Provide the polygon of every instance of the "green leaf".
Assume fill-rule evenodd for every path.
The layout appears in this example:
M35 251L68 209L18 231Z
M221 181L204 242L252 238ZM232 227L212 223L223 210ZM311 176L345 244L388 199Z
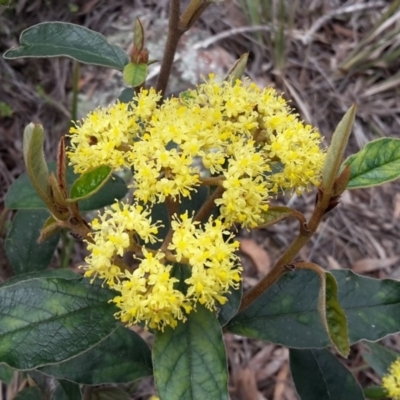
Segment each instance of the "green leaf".
M44 132L41 125L31 123L24 129L23 148L24 160L28 175L32 184L40 198L51 208L52 204L50 197L50 187L48 183L49 171L45 159L43 150L44 138Z
M108 387L104 388L100 388L93 391L90 397L90 400L131 400L131 398L128 393L121 389L116 387Z
M334 277L331 273L327 272L325 274L325 283L326 289L325 296L326 318L329 336L332 342L338 351L343 357L347 357L350 351L350 347L348 335L346 316L338 300L338 288L337 283Z
M362 150L346 159L342 166L350 165L351 171L347 189L355 189L376 186L400 178L400 139L396 138L381 138L367 144Z
M318 350L314 349L308 350L304 350L290 349L290 365L293 378L296 388L301 400L364 400L363 391L349 370L332 354L327 349Z
M20 41L21 47L13 48L7 51L3 56L7 59L14 59L28 57L58 57L63 56L71 58L83 63L113 68L122 70L129 61L127 54L118 46L109 44L104 36L99 33L79 25L63 22L45 22L33 26L23 31L20 37Z
M28 387L19 392L18 395L13 399L16 400L43 400L41 390L37 387Z
M49 265L52 259L59 240L59 234L56 234L40 244L37 242L40 235L40 230L50 214L44 210L19 210L16 214L12 222L10 230L5 241L5 249L7 257L15 274L19 274L46 269Z
M106 206L112 204L117 200L122 199L126 194L128 190L127 186L124 180L120 177L118 175L112 174L110 179L105 183L97 193L93 194L90 198L82 200L78 202L80 211L87 211L96 210ZM76 175L74 175L71 169L67 169L67 179L68 183L73 182L74 178L71 177Z
M6 383L6 384L10 384L13 378L13 373L14 373L13 369L6 364L2 363L0 363L0 381Z
M324 164L322 172L322 188L328 190L332 188L343 158L344 152L347 146L348 139L350 135L354 121L356 112L356 106L353 104L345 114L337 126L333 135Z
M29 178L26 173L22 173L11 185L6 196L5 203L6 207L10 209L46 209L46 206L33 187ZM113 203L115 199L122 199L126 194L128 189L123 179L118 176L113 174L112 176L99 191L89 198L78 202L81 211L89 211L98 209ZM70 186L77 178L70 166L67 170L67 181ZM49 170L54 171L56 167L54 163L49 163Z
M4 362L17 369L31 369L48 364L60 362L76 355L93 346L110 334L115 328L116 322L113 315L116 310L115 306L109 302L116 294L98 284L91 285L88 280L68 280L53 278L33 278L9 285L0 285L0 362Z
M112 169L108 166L103 165L96 168L90 171L83 173L73 184L70 191L70 199L66 199L69 201L74 201L86 199L99 191L105 184L109 179L112 173Z
M152 375L151 354L150 349L141 337L134 332L119 325L112 334L95 346L87 351L69 360L59 364L50 365L40 368L40 371L48 375L82 384L95 385L109 383L124 383L134 381L142 377Z
M400 357L400 354L381 345L377 343L364 343L369 349L370 352L362 352L362 356L371 368L381 377L388 373L389 366Z
M387 399L387 392L382 386L372 385L365 388L364 389L364 394L367 399Z
M148 72L148 66L143 63L129 63L124 67L123 74L124 81L128 86L137 87L141 85L145 82Z
M166 328L164 332L156 331L153 352L154 376L157 389L161 400L169 400L173 399L188 400L216 399L223 400L229 398L227 389L228 377L225 349L220 325L214 314L203 307L198 305L197 312L192 312L185 323L180 322L175 329Z
M269 289L245 310L234 317L227 325L227 329L231 332L296 348L321 348L329 345L330 341L322 322L318 310L318 296L320 284L317 277L312 271L299 270L286 273L278 282ZM400 282L393 280L381 280L360 276L348 270L331 271L337 281L338 287L338 300L347 317L349 341L350 345L363 339L374 341L386 336L400 331Z

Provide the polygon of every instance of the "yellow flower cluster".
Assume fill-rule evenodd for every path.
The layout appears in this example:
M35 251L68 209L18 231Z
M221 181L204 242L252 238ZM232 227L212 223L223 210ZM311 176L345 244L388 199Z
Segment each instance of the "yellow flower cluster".
M388 372L389 373L382 378L382 385L386 390L389 396L394 400L400 400L400 359L398 359L390 365Z
M136 104L133 109L132 104L120 103L119 102L108 108L104 109L98 109L88 114L86 118L81 122L70 128L70 148L67 153L76 173L82 173L99 166L103 165L107 165L117 170L128 165L127 163L126 150L130 148L141 132L144 121L148 120L155 109L160 96L153 89L141 91L135 99Z
M121 310L117 315L128 324L144 321L148 327L162 329L166 326L176 326L178 320L183 320L199 303L212 310L226 301L226 294L240 282L240 272L235 253L237 244L227 230L235 224L251 229L262 223L271 196L284 190L300 193L310 185L318 183L325 154L320 149L321 138L318 132L303 123L291 111L284 99L271 88L261 89L248 80L232 82L217 82L212 75L208 81L176 98L166 99L160 106L159 95L153 90L141 90L129 104L118 103L107 109L98 109L70 129L71 143L68 154L76 172L83 173L104 163L116 170L126 167L133 171L134 204L115 204L92 222L93 234L88 245L87 270L86 275L103 279L121 294L114 300ZM183 198L195 198L200 186L210 186L212 203L205 215L207 219L213 207L217 208L216 217L201 222L189 217L193 210L170 211L170 231L161 248L156 251L142 247L144 243L154 243L161 223L150 219L152 208L158 203L180 204ZM187 264L189 271L188 278L179 283L173 272L177 263ZM129 250L143 255L137 268L133 270L124 258ZM184 289L177 283L186 285Z
M238 288L241 268L237 266L237 257L234 252L238 249L238 243L225 230L219 220L214 221L210 219L205 225L203 229L185 213L172 222L173 233L168 255L162 251L149 251L145 247L141 249L143 256L135 270L131 271L127 268L121 270L121 258L126 251L135 249L135 234L145 242L154 242L158 226L152 223L150 215L138 205L115 204L98 219L92 221L92 242L87 245L91 253L87 258L86 276L97 276L105 280L109 286L121 293L113 300L121 310L117 316L127 324L143 322L150 328L163 329L166 325L175 327L178 320L185 320L187 315L195 308L198 302L211 310L216 310L216 302L223 305L226 301L226 294L230 288ZM185 294L174 286L180 281L172 275L173 265L168 263L168 258L174 257L176 262L183 262L191 266L191 276L183 281L187 286Z
M281 190L295 190L298 194L310 185L318 183L324 155L319 146L321 141L319 133L301 122L291 111L284 99L276 94L272 88L260 89L253 83L246 81L227 82L217 83L211 75L209 81L190 91L183 93L180 98L168 99L158 107L159 96L152 90L142 90L129 105L118 103L106 110L100 109L90 114L88 118L71 129L71 147L68 154L76 172L82 173L104 163L117 170L123 166L134 169L135 197L144 202L162 202L167 198L190 197L202 183L202 177L211 176L225 191L217 202L227 226L238 223L245 227L254 227L262 221L262 213L267 210L270 195Z

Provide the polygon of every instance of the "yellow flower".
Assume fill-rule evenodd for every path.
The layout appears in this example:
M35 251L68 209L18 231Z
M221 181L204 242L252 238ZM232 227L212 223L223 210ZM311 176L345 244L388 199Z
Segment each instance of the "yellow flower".
M197 302L204 305L211 310L216 310L216 303L223 304L227 301L226 295L229 291L231 287L237 289L240 281L240 275L241 267L238 266L238 258L235 252L238 248L238 242L233 240L232 235L227 232L221 221L210 219L202 228L188 217L186 213L171 223L174 231L171 243L168 249L176 251L178 262L183 257L190 267L191 271L191 276L184 281L188 286L186 297L192 301L194 307Z
M176 327L178 320L186 320L186 314L191 311L191 307L183 293L173 287L179 279L171 277L171 265L165 265L160 261L164 256L163 252L159 252L154 255L143 248L144 258L137 269L132 273L126 270L124 279L119 283L115 284L113 288L122 294L112 299L121 310L115 315L128 325L143 322L150 328L163 330L165 326Z
M135 243L134 235L138 236L146 243L154 243L158 240L156 235L161 224L152 222L150 212L139 205L135 204L131 205L117 202L112 205L110 209L104 211L99 217L94 219L91 224L92 230L91 239L88 243L87 248L91 253L85 260L87 264L84 268L86 269L85 277L98 277L105 280L110 286L119 281L123 274L115 264L116 255L122 257L131 245Z
M116 170L120 169L125 166L127 166L126 153L141 130L145 120L149 118L155 108L160 97L152 88L150 91L143 90L129 103L122 103L118 102L108 108L100 108L92 112L82 121L75 123L75 126L70 128L70 147L67 153L76 173L82 173L100 165L107 165Z
M400 400L400 358L391 364L388 370L388 374L382 378L382 385L386 390L389 396L394 400Z

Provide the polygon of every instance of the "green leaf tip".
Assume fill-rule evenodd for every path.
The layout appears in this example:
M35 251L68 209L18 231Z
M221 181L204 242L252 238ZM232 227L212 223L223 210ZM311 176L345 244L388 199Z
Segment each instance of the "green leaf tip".
M50 187L48 181L49 175L49 171L45 160L43 148L44 140L44 132L43 127L39 124L30 123L25 129L23 139L23 154L27 172L32 184L39 195L45 203L51 205L50 197Z
M352 105L343 117L337 126L333 135L331 143L328 150L322 173L322 186L324 190L331 190L339 170L352 128L355 119L356 111L356 106Z
M346 315L339 302L338 297L338 286L335 277L330 273L326 271L325 276L326 283L325 296L326 318L329 336L337 351L345 358L349 355L350 349L348 334L347 320Z
M244 73L248 61L249 53L244 53L234 64L229 71L225 79L226 80L230 79L231 80L233 85L235 83L237 79L241 79Z

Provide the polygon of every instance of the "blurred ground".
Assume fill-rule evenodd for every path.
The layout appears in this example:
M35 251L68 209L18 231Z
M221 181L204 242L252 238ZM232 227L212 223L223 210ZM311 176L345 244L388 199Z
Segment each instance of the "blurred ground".
M371 1L309 0L288 2L273 0L227 0L211 6L191 31L184 36L169 88L175 93L197 82L200 76L213 71L223 75L242 53L250 52L247 74L260 85L273 85L289 99L305 121L318 127L328 143L332 132L344 113L353 102L358 103L357 118L347 153L355 153L368 141L384 136L400 137L400 1ZM358 273L381 278L400 279L400 269L396 267L400 258L400 182L394 182L377 189L345 192L341 203L320 226L318 233L299 255L328 269L349 268ZM0 203L10 183L24 170L22 159L22 131L29 121L41 122L47 131L46 153L53 159L58 138L68 130L71 106L72 61L61 59L6 61L0 58ZM130 43L134 17L140 17L145 29L151 59L160 59L166 34L168 1L125 1L79 0L64 2L17 0L8 8L3 8L0 15L0 54L16 44L21 30L39 22L59 20L77 23L98 31L128 50ZM259 399L288 400L297 399L290 376L287 350L274 345L228 335L226 339L232 378L230 383L232 399L255 400ZM267 230L242 233L243 262L246 268L245 287L249 288L269 267L297 232L296 222L283 222ZM97 106L112 102L123 89L121 73L85 65L81 68L79 116ZM380 380L366 366L360 355L360 345L355 345L348 364L362 385ZM309 214L313 206L315 193L308 193L301 197L278 200ZM133 399L147 399L153 392L151 382L146 380L137 385ZM395 335L384 340L385 345L400 351L399 337ZM153 78L158 74L156 65L151 71Z

